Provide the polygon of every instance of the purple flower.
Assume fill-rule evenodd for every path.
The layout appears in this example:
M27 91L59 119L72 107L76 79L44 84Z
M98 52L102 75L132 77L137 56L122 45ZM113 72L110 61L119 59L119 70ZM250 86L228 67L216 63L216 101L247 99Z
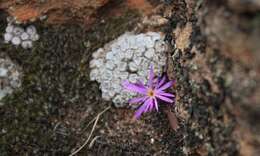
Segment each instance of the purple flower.
M173 94L169 93L168 94L165 90L170 87L174 85L174 81L168 81L166 80L167 78L165 74L162 78L158 78L154 75L153 68L152 66L150 69L149 79L147 85L144 85L143 82L139 81L136 83L131 83L127 80L123 82L123 87L128 90L131 91L136 92L142 95L141 97L134 98L129 101L130 104L137 103L143 103L138 109L135 113L135 117L138 119L141 115L141 114L146 112L155 109L158 111L158 100L164 101L164 102L168 103L172 103L174 102L173 98L175 97Z

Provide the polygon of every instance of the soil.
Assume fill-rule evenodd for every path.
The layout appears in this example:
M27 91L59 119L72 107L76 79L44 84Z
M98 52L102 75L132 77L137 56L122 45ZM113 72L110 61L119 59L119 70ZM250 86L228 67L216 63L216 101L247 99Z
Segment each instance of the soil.
M0 107L0 152L2 156L23 155L69 155L84 144L91 132L94 122L90 122L100 113L107 108L110 108L100 116L89 143L80 150L76 155L133 155L137 156L152 155L171 155L175 156L190 155L206 156L235 155L257 155L257 148L260 144L259 133L259 126L255 124L259 115L259 80L259 61L256 53L242 50L237 55L232 44L228 43L220 34L227 29L214 29L222 26L218 21L225 21L225 16L216 16L207 12L207 8L220 9L230 11L230 4L222 3L209 3L205 1L192 2L182 0L170 1L138 1L134 2L129 0L127 4L119 4L118 13L115 9L101 8L98 18L88 28L84 27L85 22L66 23L62 25L50 25L40 21L34 23L40 35L40 39L30 51L4 43L3 38L0 38L0 55L7 55L23 69L22 87L3 99L5 105ZM170 77L175 79L177 83L173 90L176 95L176 104L172 109L179 121L179 128L176 132L172 130L166 115L162 112L145 114L139 121L133 119L134 110L114 108L111 102L102 101L97 82L90 82L88 65L93 51L127 31L143 32L149 30L163 31L166 36L165 41L169 44L167 72ZM142 23L143 16L154 16L164 17L168 22L162 25L153 27ZM231 11L230 15L237 17L225 26L232 28L237 27L235 20L246 17L241 12ZM6 14L0 11L0 34L4 33L6 25ZM231 31L231 36L238 36L242 34L254 41L255 37L250 37L254 31L242 31L236 34ZM239 54L252 57L254 61L246 61ZM210 21L213 15L218 19L215 26ZM244 18L248 20L256 20L256 18ZM148 11L150 7L154 8L152 12ZM235 43L242 43L236 39ZM245 44L246 48L252 45ZM113 5L108 3L106 7ZM138 4L143 6L137 8ZM233 50L230 54L229 48Z

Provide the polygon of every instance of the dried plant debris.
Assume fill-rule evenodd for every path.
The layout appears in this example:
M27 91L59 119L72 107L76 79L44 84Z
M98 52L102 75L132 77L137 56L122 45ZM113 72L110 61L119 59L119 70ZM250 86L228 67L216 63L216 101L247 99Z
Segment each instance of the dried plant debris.
M161 73L163 67L166 63L166 58L165 54L166 46L163 40L163 36L159 33L155 32L147 32L149 33L133 34L129 33L125 33L115 40L107 44L102 48L93 53L93 59L90 63L90 68L92 68L90 73L90 77L92 81L96 80L100 83L100 87L102 94L103 99L108 100L112 100L114 104L118 107L125 106L127 101L132 98L136 94L123 91L121 84L123 80L128 80L133 83L137 81L138 79L142 80L147 81L147 77L149 70L150 65L154 65L156 73Z

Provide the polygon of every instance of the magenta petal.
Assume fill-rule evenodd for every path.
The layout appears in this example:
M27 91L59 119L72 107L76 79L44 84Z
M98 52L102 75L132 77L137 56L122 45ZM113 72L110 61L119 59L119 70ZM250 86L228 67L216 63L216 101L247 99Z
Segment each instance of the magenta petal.
M143 104L139 106L135 113L135 117L136 119L140 118L141 115L146 112L151 111L155 108L158 112L159 110L158 99L168 103L173 103L175 99L174 100L175 96L173 94L165 92L164 90L170 87L174 84L174 81L168 81L167 76L168 75L163 75L162 77L158 78L154 73L153 66L151 65L149 73L149 77L148 82L146 85L141 81L137 81L137 83L131 83L128 81L124 81L122 84L124 88L130 91L136 92L143 95L143 97L140 97L134 98L130 100L129 101L130 104L137 103L143 103ZM153 92L153 95L150 95L150 92L148 93L149 90Z
M144 104L139 108L138 109L135 113L135 118L138 119L139 119L143 112L145 112L145 111L149 105L148 101L149 102L147 99Z
M124 81L122 84L125 89L136 92L141 94L146 95L146 93L147 89L145 88L146 87L139 84L134 84L127 82L129 81Z
M135 118L138 119L139 119L141 115L144 111L146 107L147 106L143 104L135 113Z
M154 104L157 111L158 111L158 103L156 97L154 100Z
M166 89L172 86L174 82L172 81L170 81L164 84L164 85L159 88L158 87L158 91L161 91Z
M158 82L158 87L156 88L160 88L165 82L166 78L165 74L161 79L158 80L159 84Z
M144 84L143 81L139 80L137 80L136 84L144 87L146 86Z
M169 103L173 103L173 99L172 101L170 98L159 95L157 95L155 96L162 100Z
M155 103L154 102L154 98L153 100L152 98L151 103L149 106L148 112L149 110L149 112L152 111L153 107L154 108Z
M145 101L146 97L136 97L138 98L134 98L130 100L129 101L130 104L137 103L139 103Z
M155 94L157 94L162 96L171 97L175 97L173 94L167 93L160 91Z
M148 83L148 87L150 87L151 88L153 84L154 76L153 67L151 64L150 69L149 78Z
M153 108L153 100L154 99L150 98L145 102L147 102L147 106L144 112L146 112Z

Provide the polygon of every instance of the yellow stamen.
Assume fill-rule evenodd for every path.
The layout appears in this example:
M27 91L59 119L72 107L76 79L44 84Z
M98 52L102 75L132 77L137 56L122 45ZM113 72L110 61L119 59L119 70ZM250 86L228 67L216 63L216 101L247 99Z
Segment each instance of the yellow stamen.
M150 89L147 91L147 96L152 97L154 97L155 93L154 95L154 90Z

